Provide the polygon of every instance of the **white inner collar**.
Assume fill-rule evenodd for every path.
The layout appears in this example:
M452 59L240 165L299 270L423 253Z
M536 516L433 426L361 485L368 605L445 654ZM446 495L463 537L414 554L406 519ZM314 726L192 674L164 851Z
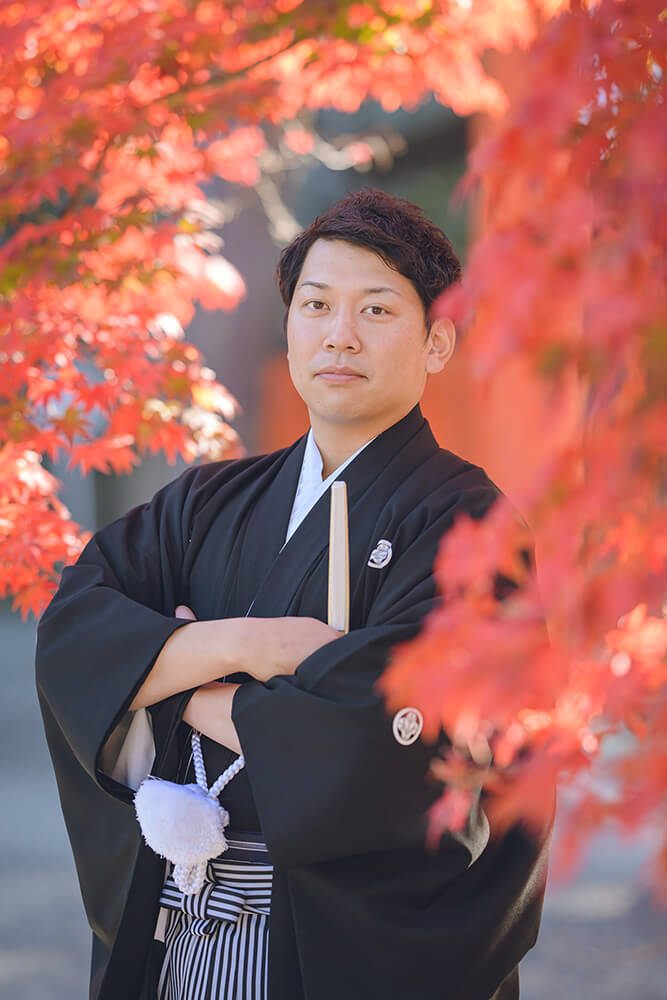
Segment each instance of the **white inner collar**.
M315 504L342 472L363 450L374 438L370 439L361 446L324 480L322 479L323 459L315 441L311 427L308 432L301 469L285 541L285 544Z

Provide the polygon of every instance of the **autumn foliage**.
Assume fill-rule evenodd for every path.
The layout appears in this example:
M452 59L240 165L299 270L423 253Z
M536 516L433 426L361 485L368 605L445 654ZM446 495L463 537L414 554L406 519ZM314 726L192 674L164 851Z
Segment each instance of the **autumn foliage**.
M582 391L577 433L562 450L546 454L517 503L531 530L537 556L537 574L515 555L532 542L507 502L481 522L464 520L443 541L436 569L445 600L417 641L399 650L383 682L392 703L422 705L426 729L434 738L441 725L455 743L433 766L451 788L433 811L433 830L465 815L472 788L483 782L497 823L508 823L521 815L540 824L551 808L550 790L556 777L577 788L562 845L568 853L605 819L630 832L642 826L664 837L667 826L667 623L664 616L667 529L663 456L667 423L665 367L667 348L665 191L667 118L663 73L667 23L661 2L601 3L592 13L580 8L550 23L533 47L525 70L528 83L494 137L474 150L464 187L482 186L486 210L485 229L472 251L463 284L439 303L467 329L466 350L486 384L518 353L542 382L549 420L556 419L574 370ZM513 596L495 600L494 585L498 572L520 584ZM663 840L658 877L667 886L667 840Z
M665 426L664 178L666 174L664 68L667 19L658 0L603 0L598 4L545 0L375 0L367 3L201 0L63 0L0 3L0 398L0 595L13 595L16 609L39 613L56 585L61 565L76 558L86 538L57 498L57 483L41 462L65 454L79 470L129 471L148 450L193 460L233 456L240 446L229 423L236 404L184 335L197 301L206 309L233 309L245 291L242 278L220 252L220 213L206 199L204 183L215 175L244 186L258 183L269 142L278 133L295 155L307 155L314 139L298 120L302 111L331 105L351 112L370 96L390 109L415 106L431 94L461 115L483 110L502 118L493 138L473 150L464 187L484 198L485 227L470 253L465 282L440 304L464 329L478 379L488 382L518 353L541 382L554 414L573 371L582 387L578 432L560 452L547 453L517 505L530 527L531 539L509 505L499 503L484 521L461 521L444 540L436 569L444 601L415 642L399 649L383 682L390 704L416 704L424 710L426 736L449 732L453 747L437 756L433 768L450 786L433 813L434 826L461 821L473 786L485 784L497 822L544 818L552 778L570 779L581 788L570 830L582 833L610 817L629 829L650 821L664 830L667 781L666 627L661 612L667 542L658 463ZM522 90L512 104L481 62L485 50L530 49ZM521 586L499 603L492 584L499 571ZM531 540L536 546L538 575L515 556ZM606 752L614 737L627 741L621 758ZM667 885L667 848L662 855L662 878Z

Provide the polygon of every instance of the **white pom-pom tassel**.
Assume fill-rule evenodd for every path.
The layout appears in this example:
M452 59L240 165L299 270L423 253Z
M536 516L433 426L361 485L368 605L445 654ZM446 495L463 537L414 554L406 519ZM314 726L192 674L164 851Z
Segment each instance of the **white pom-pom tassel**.
M145 840L154 852L172 862L174 866L172 875L177 886L185 895L200 891L205 878L207 862L227 850L228 845L223 832L229 821L229 814L219 803L217 797L225 786L245 765L245 758L241 754L208 790L199 733L194 731L191 739L197 784L182 785L150 776L139 786L134 799L136 813Z
M225 851L228 847L223 830L229 823L229 815L214 798L196 784L182 785L155 778L148 778L140 786L135 797L135 809L146 842L160 856L167 858L175 864L188 867L195 866Z

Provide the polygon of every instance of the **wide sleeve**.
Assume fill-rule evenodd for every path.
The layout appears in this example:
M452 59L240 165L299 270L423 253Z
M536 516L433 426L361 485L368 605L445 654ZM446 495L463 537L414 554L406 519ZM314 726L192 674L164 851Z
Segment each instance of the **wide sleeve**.
M452 510L420 529L413 541L392 562L391 573L370 610L365 626L325 645L300 664L294 676L276 676L266 683L251 681L244 684L234 694L232 710L264 836L274 863L286 866L309 864L372 851L389 850L423 843L426 827L426 811L442 790L427 774L436 748L420 739L407 746L395 739L391 717L374 685L386 666L393 646L413 638L438 599L432 569L440 537L453 521ZM496 494L476 498L477 506L486 509ZM477 836L470 828L458 835L463 840ZM476 853L480 846L464 845Z
M36 683L57 773L60 744L66 744L66 757L73 756L88 776L114 794L127 798L127 790L102 772L111 768L101 760L103 750L115 732L121 733L130 720L126 719L127 709L169 637L188 621L174 618L174 609L180 598L180 576L187 536L189 500L196 471L194 467L156 493L151 501L134 508L125 515L94 534L75 564L64 568L59 588L38 623L36 658ZM177 713L185 706L181 696L162 702ZM157 726L158 731L172 731L174 726Z

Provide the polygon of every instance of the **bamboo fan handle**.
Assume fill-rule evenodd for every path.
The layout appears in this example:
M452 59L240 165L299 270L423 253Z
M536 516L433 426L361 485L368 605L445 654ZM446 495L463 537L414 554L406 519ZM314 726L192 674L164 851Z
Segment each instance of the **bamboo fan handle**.
M349 553L347 495L346 482L336 480L332 485L330 493L331 503L329 547L328 610L328 623L330 627L345 633L349 632Z

